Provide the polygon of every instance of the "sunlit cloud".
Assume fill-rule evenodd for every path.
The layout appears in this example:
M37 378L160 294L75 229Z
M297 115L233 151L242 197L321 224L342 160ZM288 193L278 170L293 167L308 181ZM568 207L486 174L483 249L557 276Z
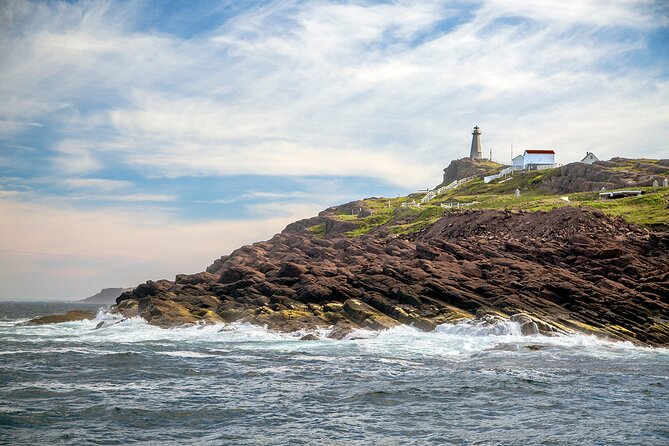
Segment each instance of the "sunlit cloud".
M173 201L177 198L173 195L163 194L152 194L136 193L134 194L108 194L86 195L72 195L67 197L66 199L71 200L102 201L140 202L168 202Z
M558 141L564 160L576 159L585 148L613 155L629 139L596 134L563 134L583 104L605 112L578 118L578 122L600 126L602 119L619 133L658 130L668 137L666 126L655 128L667 112L652 120L644 113L617 115L630 96L643 104L669 99L660 79L647 67L610 72L602 66L645 46L643 31L666 25L666 15L658 14L652 2L532 2L496 0L470 4L468 11L454 9L455 3L431 2L378 4L282 3L248 11L207 34L190 39L133 30L135 7L115 8L106 3L72 5L55 10L39 5L31 36L19 39L18 46L27 49L11 68L2 71L12 90L27 93L18 99L25 117L37 117L66 103L67 96L99 93L112 99L92 116L78 113L79 122L68 115L69 126L82 125L66 133L86 135L58 143L54 167L72 172L91 172L101 167L97 160L102 153L130 166L143 165L154 174L170 176L212 174L354 175L381 178L413 188L439 177L429 168L434 159L448 160L466 154L467 131L474 123L484 127L484 140L503 154L511 143L530 146ZM523 122L512 126L516 139L495 127L507 117ZM471 15L458 26L450 27L442 23L464 13ZM619 40L604 32L617 27L628 34ZM661 149L649 138L642 147L653 154ZM52 86L45 96L37 84ZM40 91L40 99L26 92Z
M76 189L90 189L108 191L114 191L130 187L133 184L127 181L98 178L71 178L63 180L63 184L68 187Z

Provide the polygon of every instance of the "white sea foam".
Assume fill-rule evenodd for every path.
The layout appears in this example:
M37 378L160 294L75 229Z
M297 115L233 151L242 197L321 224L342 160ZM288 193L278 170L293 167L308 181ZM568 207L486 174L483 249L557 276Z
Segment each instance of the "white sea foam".
M190 358L198 358L215 357L216 355L192 351L166 351L164 352L157 352L157 354L175 357Z
M299 341L307 331L292 333L277 333L262 327L245 323L238 323L211 325L195 325L166 329L150 325L140 318L124 318L101 309L94 320L86 320L36 326L6 325L0 326L0 331L19 342L29 343L47 339L53 343L68 344L63 349L69 351L91 351L92 343L96 354L106 351L102 344L138 344L149 343L154 346L174 347L176 343L185 348L161 353L173 356L194 357L204 357L218 350L228 352L235 349L252 350L273 350L304 352L326 355L348 348L351 352L370 353L406 360L416 357L440 356L453 358L475 354L515 354L529 351L526 347L531 346L534 354L552 354L560 350L575 350L582 354L598 357L652 354L669 355L669 349L653 349L636 346L628 342L614 342L587 335L566 335L549 337L540 335L522 336L519 323L503 321L492 324L480 322L467 322L439 325L434 332L426 333L409 326L401 326L385 331L356 330L343 340L335 341L325 338L330 330L324 329L312 332L322 339L315 341ZM49 350L58 351L58 347L51 346ZM72 342L83 344L73 347Z

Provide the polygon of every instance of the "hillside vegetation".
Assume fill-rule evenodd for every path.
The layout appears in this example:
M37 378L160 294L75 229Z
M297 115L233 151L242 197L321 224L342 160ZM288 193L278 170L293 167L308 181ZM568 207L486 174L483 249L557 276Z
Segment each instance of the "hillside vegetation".
M590 165L574 163L559 168L528 172L517 172L512 176L484 184L482 177L474 179L419 206L414 206L425 194L412 194L404 197L392 198L373 197L329 209L322 214L348 223L350 228L346 233L350 238L377 230L400 234L408 234L416 232L435 222L448 212L458 212L462 209L504 209L516 211L545 211L567 206L585 206L597 209L610 216L619 216L631 223L657 231L669 231L669 187L651 187L654 179L661 185L664 178L669 178L669 160L629 159L615 158L611 160ZM617 199L600 199L599 194L602 187L609 191L632 189L643 191L640 196ZM323 224L310 230L315 233L324 235L327 231ZM522 191L520 197L515 196L515 189ZM454 171L453 162L449 168Z

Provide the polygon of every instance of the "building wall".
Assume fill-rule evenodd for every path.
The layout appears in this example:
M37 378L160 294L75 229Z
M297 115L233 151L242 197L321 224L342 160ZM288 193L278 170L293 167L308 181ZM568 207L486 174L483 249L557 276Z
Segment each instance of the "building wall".
M595 162L600 160L593 154L591 153L588 153L581 161L582 163L591 164Z
M552 165L555 164L555 154L544 154L524 153L524 165L526 166L532 164Z
M546 164L527 164L526 166L526 170L541 170L550 169L554 167L554 165Z
M524 168L524 159L522 155L517 155L519 156L514 157L512 161L512 165L514 169L515 170L519 170Z

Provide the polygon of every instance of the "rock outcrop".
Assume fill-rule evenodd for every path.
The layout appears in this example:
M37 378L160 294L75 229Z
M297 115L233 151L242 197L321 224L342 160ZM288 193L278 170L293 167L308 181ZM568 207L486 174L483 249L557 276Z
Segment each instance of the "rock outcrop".
M24 323L27 325L40 325L58 323L69 322L81 320L92 320L96 318L96 314L92 312L79 310L73 310L64 314L56 315L51 315L39 317L33 319Z
M591 209L568 207L547 212L473 211L452 212L417 233L404 236L393 234L382 226L365 235L353 238L345 236L347 222L335 218L334 212L343 210L334 207L313 218L293 223L269 240L242 247L215 261L205 272L142 284L118 297L115 310L128 316L140 315L150 323L165 327L198 322L210 323L244 321L283 331L307 330L332 326L330 337L341 338L357 327L381 330L405 323L430 331L438 324L477 318L510 318L521 324L523 332L550 334L578 331L653 345L669 345L669 233L652 233ZM360 203L347 204L352 212L365 212Z
M609 190L619 188L651 186L655 179L661 185L663 178L669 178L669 160L647 160L653 162L622 158L613 158L607 161L598 161L592 164L578 163L567 164L545 176L537 186L541 189L554 194L561 194L588 191L598 191L602 188Z
M442 184L445 185L450 184L451 182L473 176L482 176L494 174L504 168L504 165L484 160L465 158L451 161L448 167L444 169L443 180Z

